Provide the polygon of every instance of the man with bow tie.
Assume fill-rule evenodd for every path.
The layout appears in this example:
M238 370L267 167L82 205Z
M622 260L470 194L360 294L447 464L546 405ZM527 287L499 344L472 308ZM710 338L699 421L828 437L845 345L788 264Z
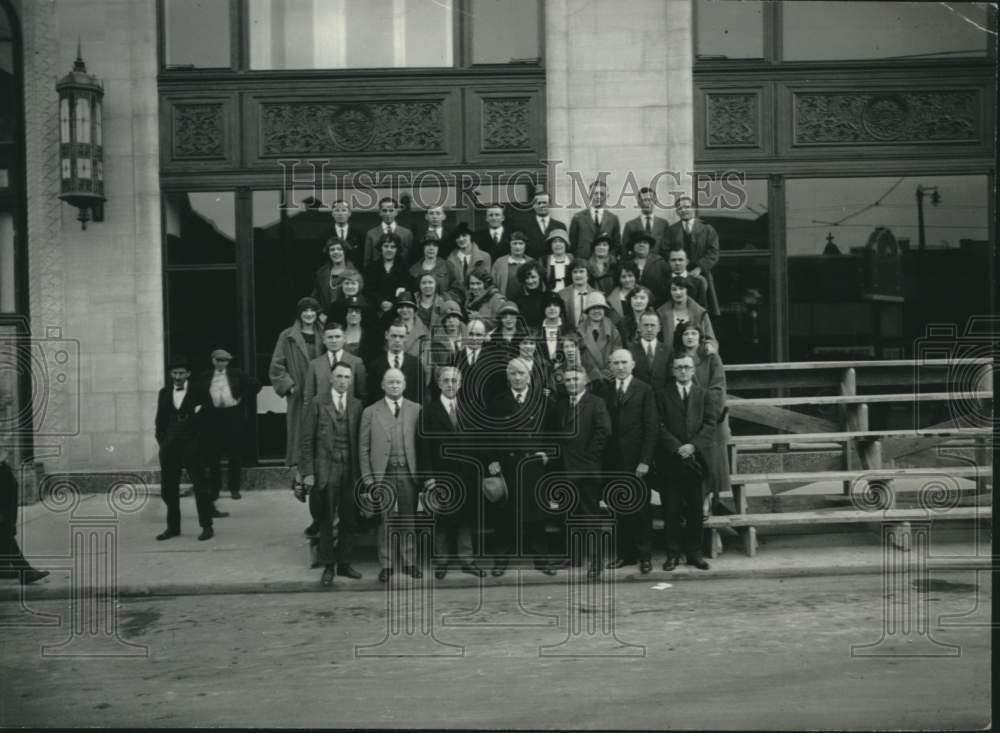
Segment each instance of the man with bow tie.
M693 382L694 362L691 356L681 355L674 358L672 364L674 382L669 382L656 393L660 422L659 449L664 520L667 557L662 569L669 571L677 568L683 551L688 565L704 570L710 569L701 551L704 510L704 489L720 411L719 399L714 390L706 390ZM682 516L686 525L681 529Z
M318 562L324 567L320 585L330 587L336 574L358 580L363 576L351 566L356 520L354 486L360 474L359 449L359 434L363 407L361 402L351 394L353 371L350 365L337 361L322 389L307 403L303 418L299 465L305 485L311 489L311 500L315 497L316 513L315 518L319 526ZM336 550L334 546L333 529L336 525L338 533Z
M711 270L719 260L719 240L715 228L696 218L692 197L684 195L676 199L675 207L680 221L670 226L667 233L666 246L668 250L681 248L687 252L689 263L689 274L695 276L699 275L705 279L707 287L705 307L711 316L720 316L720 308Z
M182 468L186 470L193 485L199 523L202 530L198 540L206 540L214 536L213 516L228 516L216 511L200 457L200 443L203 425L210 399L203 386L191 382L190 362L179 356L173 358L168 365L171 384L159 390L155 426L155 435L159 448L159 459L161 470L161 498L167 508L166 529L155 538L162 541L181 535L181 521L179 489Z
M481 578L486 574L475 562L474 543L479 535L480 497L481 473L477 465L467 460L466 436L471 427L471 418L462 387L462 376L455 366L440 367L437 380L440 394L426 403L421 411L418 442L422 473L431 476L424 481L424 505L435 515L434 544L435 578L445 578L451 558L457 558L462 572Z

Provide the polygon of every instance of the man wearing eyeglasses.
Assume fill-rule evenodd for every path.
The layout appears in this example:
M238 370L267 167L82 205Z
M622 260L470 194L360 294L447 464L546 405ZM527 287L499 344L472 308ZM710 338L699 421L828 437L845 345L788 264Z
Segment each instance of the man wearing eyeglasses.
M701 547L703 524L703 494L720 408L717 396L693 383L694 363L690 356L675 356L672 365L674 379L657 392L657 402L660 418L660 468L666 482L661 486L667 556L662 568L667 571L676 569L683 551L688 565L708 571L709 565L702 555ZM682 530L681 517L687 522Z

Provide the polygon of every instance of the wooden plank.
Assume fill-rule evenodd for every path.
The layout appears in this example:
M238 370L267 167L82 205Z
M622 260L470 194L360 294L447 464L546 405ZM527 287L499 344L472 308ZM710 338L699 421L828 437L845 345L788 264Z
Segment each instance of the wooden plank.
M908 438L931 437L945 439L952 439L961 437L984 436L992 435L992 427L957 428L953 427L932 428L917 430L874 430L812 433L787 433L768 435L751 435L731 436L730 445L736 446L767 445L776 444L824 442L838 443L850 440L864 440L895 437Z
M989 474L992 470L992 466L940 466L932 467L887 468L870 470L844 471L786 472L781 473L735 474L731 475L731 484L768 483L782 483L797 482L812 483L822 481L837 481L861 478L895 478L918 477L927 475L944 473L954 477L977 477L983 473Z
M982 391L958 395L954 392L914 392L890 394L809 396L774 398L743 398L733 395L727 395L727 405L732 409L734 404L745 406L767 405L777 407L799 405L842 405L866 403L901 403L939 401L966 401L970 399L992 399L992 392Z
M706 526L714 528L732 527L730 528L794 525L808 526L844 523L872 523L906 521L965 520L992 519L992 507L959 507L937 512L921 509L894 509L881 511L843 510L836 509L805 512L791 512L760 514L714 516L706 520Z
M829 369L844 369L849 368L862 369L889 368L902 366L923 368L939 366L944 367L978 364L989 365L993 363L990 357L908 360L835 361L785 362L741 364L727 365L726 370L736 373L740 372L794 370Z
M771 406L766 403L741 405L738 399L727 395L727 405L731 417L767 426L772 428L804 433L830 432L835 431L840 427L831 421Z

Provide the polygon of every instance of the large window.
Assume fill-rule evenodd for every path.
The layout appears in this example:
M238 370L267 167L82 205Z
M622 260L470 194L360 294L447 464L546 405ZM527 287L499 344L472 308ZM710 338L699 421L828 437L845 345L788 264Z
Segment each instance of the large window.
M231 64L231 12L230 3L225 0L166 0L163 15L165 43L164 50L164 65L169 68L228 68Z

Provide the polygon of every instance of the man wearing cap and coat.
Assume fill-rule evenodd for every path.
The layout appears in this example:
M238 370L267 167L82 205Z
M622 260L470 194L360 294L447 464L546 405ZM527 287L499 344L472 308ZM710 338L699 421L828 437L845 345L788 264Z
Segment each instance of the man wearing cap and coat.
M210 393L206 409L204 441L209 484L213 501L218 498L221 490L221 456L226 455L228 462L227 486L233 499L241 498L240 488L243 459L243 435L248 422L255 415L252 410L254 399L262 386L255 378L240 369L231 367L232 355L224 349L216 349L212 353L213 370L204 374L201 379L202 388Z
M161 498L167 508L166 529L155 538L162 541L181 535L181 521L179 487L182 469L186 470L193 485L199 523L202 530L199 540L207 540L214 535L213 518L216 514L211 490L206 481L200 454L200 444L203 426L210 400L203 383L194 383L191 379L190 363L182 356L170 360L168 367L171 384L159 390L155 420L155 435L159 448L159 459L161 470Z

